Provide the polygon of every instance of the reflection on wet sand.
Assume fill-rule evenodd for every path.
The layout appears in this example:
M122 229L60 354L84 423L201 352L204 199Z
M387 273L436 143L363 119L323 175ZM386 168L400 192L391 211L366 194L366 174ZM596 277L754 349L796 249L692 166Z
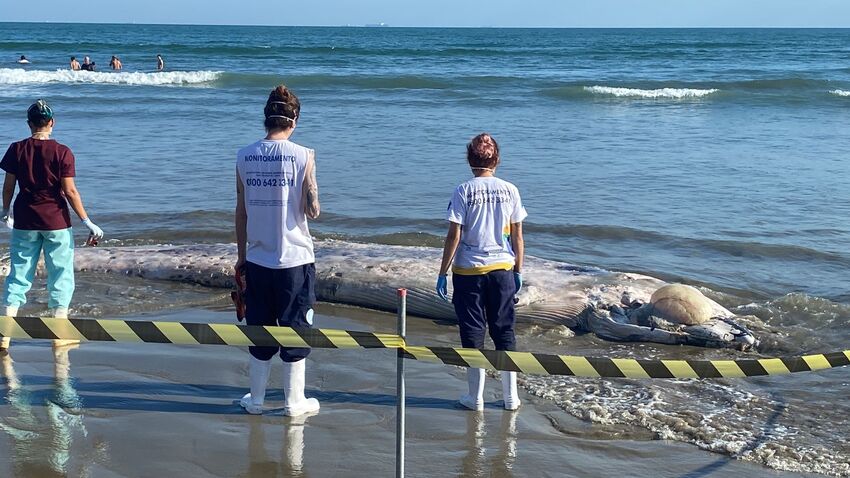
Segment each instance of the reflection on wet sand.
M488 460L486 444L487 438L485 414L480 412L471 412L467 414L467 453L464 458L462 464L461 476L474 478L485 477L513 477L513 467L517 454L517 427L516 422L518 413L502 413L499 434L491 437L491 442L496 442L500 444L499 450L491 455Z
M10 452L15 478L44 477L89 476L93 464L105 457L105 445L96 443L89 448L87 431L83 421L83 405L70 377L69 351L80 346L78 343L53 345L54 377L52 395L28 391L17 375L11 355L7 352L0 355L0 368L7 384L6 398L13 412L0 422L0 429L9 436L13 445ZM47 420L35 413L42 407L46 410ZM89 449L71 451L75 442ZM70 462L73 455L79 463L76 467Z
M284 468L284 473L288 472L288 476L298 477L307 476L303 471L304 439L304 432L307 416L304 415L291 418L285 429L285 442L284 446L285 454L285 459L281 461Z
M262 417L254 417L250 420L249 439L249 466L247 472L242 476L246 478L273 477L282 477L305 478L310 476L303 468L304 442L304 431L307 419L316 414L307 414L296 417L286 418L282 425L280 422L264 423ZM281 433L281 426L284 434L283 449L280 454L280 459L270 458L268 453L265 430L266 426L271 427L274 433Z

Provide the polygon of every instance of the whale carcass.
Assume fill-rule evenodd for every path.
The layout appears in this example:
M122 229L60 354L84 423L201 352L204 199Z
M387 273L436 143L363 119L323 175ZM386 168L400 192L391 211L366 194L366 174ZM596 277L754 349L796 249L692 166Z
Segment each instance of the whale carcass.
M517 321L558 323L577 331L592 332L607 340L644 341L672 344L745 347L755 342L743 327L730 325L734 314L698 292L698 305L709 320L694 324L677 323L658 313L662 308L652 306L652 294L666 285L663 281L645 275L609 271L528 257L524 265L525 287L517 294ZM396 288L408 289L407 309L410 314L426 318L455 321L453 306L439 299L433 291L433 284L442 251L436 248L366 244L335 240L317 240L316 244L317 300L395 312L397 304ZM77 271L134 276L149 279L188 282L210 287L229 288L234 287L233 270L236 254L235 244L194 244L81 248L75 251L75 267ZM712 332L712 324L727 324L723 331ZM738 335L728 333L733 327Z

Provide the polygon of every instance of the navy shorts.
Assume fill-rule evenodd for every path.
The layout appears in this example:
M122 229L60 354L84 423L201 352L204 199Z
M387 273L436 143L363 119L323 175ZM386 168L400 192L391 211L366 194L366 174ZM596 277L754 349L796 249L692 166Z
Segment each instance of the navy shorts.
M282 326L298 328L312 328L312 307L315 302L315 264L310 264L284 269L274 269L247 262L245 274L246 284L246 323L250 325L273 326ZM306 358L310 352L310 348L272 347L261 347L251 346L248 351L257 359L266 361L271 359L279 350L283 362L295 362Z
M464 348L483 348L485 338L485 329L489 328L489 333L497 350L513 351L516 347L514 328L515 322L514 299L516 287L512 270L498 270L482 275L465 275L453 274L452 278L454 291L452 300L459 323L461 343Z

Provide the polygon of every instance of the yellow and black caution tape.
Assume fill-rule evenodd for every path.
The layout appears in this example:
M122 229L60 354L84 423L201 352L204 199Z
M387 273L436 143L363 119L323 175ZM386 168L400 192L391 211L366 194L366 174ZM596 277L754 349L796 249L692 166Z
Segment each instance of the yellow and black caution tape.
M521 352L511 352L441 347L426 347L404 346L403 351L405 357L418 360L459 366L511 371L542 375L564 375L582 377L634 378L734 378L773 375L783 375L796 372L813 371L850 365L850 351L777 358L726 360L652 360L588 357Z
M785 374L821 370L850 365L850 350L830 353L773 358L726 360L651 360L571 356L524 352L512 352L445 347L409 346L399 335L329 329L298 329L278 327L155 321L133 321L102 319L69 319L26 317L0 317L0 336L23 339L62 339L119 342L227 345L236 346L282 346L286 347L400 349L405 358L441 364L521 372L529 374L619 378L734 378Z
M0 317L0 336L22 339L60 339L94 341L150 343L166 343L190 345L270 346L332 348L401 348L405 341L399 335L329 329L295 329L287 327L275 327L158 321L132 321L128 320L22 317Z

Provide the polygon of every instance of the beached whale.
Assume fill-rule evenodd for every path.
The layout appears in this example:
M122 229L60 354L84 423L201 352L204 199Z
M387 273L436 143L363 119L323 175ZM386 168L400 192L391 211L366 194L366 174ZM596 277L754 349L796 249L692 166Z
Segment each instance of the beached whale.
M716 303L707 298L696 288L681 284L668 284L653 292L648 302L634 297L628 292L624 293L619 304L593 303L584 315L583 327L608 340L635 341L648 341L670 344L682 344L709 347L735 347L744 350L757 345L759 340L728 311L715 309Z
M698 339L679 323L663 328L660 321L642 323L632 320L626 310L632 305L650 303L653 293L666 284L662 281L645 275L609 271L528 257L524 266L525 285L517 298L517 320L522 321L558 323L577 331L592 332L607 340L638 341L715 346L738 346L749 341L727 335L725 328L713 335L711 324L698 324L701 335L706 335L713 340ZM452 305L439 299L434 292L434 281L442 250L436 248L366 244L335 240L318 240L316 244L317 300L395 312L397 305L396 288L408 289L407 309L410 314L426 318L456 321ZM76 270L200 284L209 287L234 288L233 268L236 252L235 244L196 244L190 245L134 246L77 248L75 260ZM713 318L733 318L734 314L699 293L701 309ZM623 309L623 297L629 297L629 304Z

